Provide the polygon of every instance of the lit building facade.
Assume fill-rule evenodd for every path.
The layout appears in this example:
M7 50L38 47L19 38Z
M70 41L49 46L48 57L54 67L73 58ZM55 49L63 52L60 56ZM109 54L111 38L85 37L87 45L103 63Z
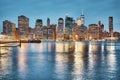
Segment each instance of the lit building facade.
M42 31L43 39L44 40L56 40L56 25L50 25L50 27L44 26L43 27L42 29L43 33Z
M29 31L28 40L33 40L37 37L35 37L35 32L36 32L35 28L29 28Z
M113 37L116 37L120 39L120 33L118 32L114 32Z
M12 24L12 39L16 39L16 34L15 36L16 32L16 24L12 23L11 26Z
M81 24L81 19L79 18L77 18L77 25L80 26Z
M73 40L78 40L83 41L81 40L86 40L87 28L87 27L83 25L79 26L76 24L75 26L74 24L73 33L73 37L74 35Z
M7 20L3 21L3 34L9 36L13 37L11 38L14 39L15 39L15 37L16 25L13 23Z
M37 19L35 25L35 38L38 39L42 39L42 29L43 23L41 19Z
M98 40L99 38L99 28L97 24L90 24L88 27L88 32L89 40Z
M73 40L78 40L78 26L79 25L75 24L73 26L73 31L72 36L73 34Z
M85 21L85 18L83 14L79 17L81 18L77 18L77 25L79 26L84 25Z
M82 40L80 41L86 40L87 27L83 25L79 26L78 27L78 40Z
M65 21L65 39L69 40L70 39L71 39L73 29L73 25L74 21L72 17L70 17L66 16Z
M99 39L101 40L105 38L103 34L104 34L104 25L100 22L102 21L98 21L99 34Z
M20 39L28 39L29 29L29 18L25 17L27 16L22 15L20 16L18 16L18 22L19 34Z
M63 18L59 18L58 21L58 25L56 33L57 32L56 34L57 36L57 40L61 41L64 40L64 22Z
M3 22L3 34L7 35L11 35L12 30L11 23L10 21L6 20L4 21Z

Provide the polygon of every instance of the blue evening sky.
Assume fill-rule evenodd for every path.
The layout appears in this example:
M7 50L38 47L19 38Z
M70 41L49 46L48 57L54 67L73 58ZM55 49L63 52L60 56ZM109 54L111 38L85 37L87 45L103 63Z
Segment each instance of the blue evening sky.
M85 25L88 26L90 24L96 23L97 24L99 20L105 25L105 29L108 30L108 18L109 16L113 16L114 20L114 30L120 32L120 0L0 0L0 31L2 31L2 21L6 20L6 19L11 21L11 22L15 23L18 28L18 16L23 15L24 15L30 19L30 27L34 27L35 25L35 20L37 19L41 19L43 20L43 24L46 25L47 16L48 17L49 17L51 21L51 24L57 24L57 21L59 17L65 18L66 14L71 17L72 17L76 20L81 14L81 10L83 9L84 10L85 20Z

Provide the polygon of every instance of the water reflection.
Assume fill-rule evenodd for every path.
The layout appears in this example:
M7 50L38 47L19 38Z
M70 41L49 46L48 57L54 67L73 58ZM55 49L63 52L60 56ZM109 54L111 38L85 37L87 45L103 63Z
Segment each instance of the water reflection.
M23 43L22 42L21 47L18 47L18 70L19 74L18 72L18 77L22 77L20 78L24 79L26 75L26 70L27 66L26 61L27 63L27 57L28 49L31 48L27 45L29 44Z
M11 53L12 48L8 47L0 47L0 55L2 55L6 54Z
M13 48L13 52L10 54L14 55L9 57L1 57L0 60L0 76L9 75L9 77L5 80L9 80L9 78L17 80L37 80L35 79L44 80L50 80L48 79L55 80L85 80L87 79L96 80L97 78L106 80L107 79L117 79L115 78L119 76L115 74L120 74L120 72L117 72L117 70L120 70L119 65L120 67L119 60L120 58L117 56L120 56L119 52L120 50L120 43L115 43L97 42L43 42L39 44L22 44L21 49L20 47L16 48ZM18 76L14 78L13 76Z
M0 56L0 79L5 79L5 77L9 76L7 75L11 73L12 67L12 62L11 57L8 56L10 55L3 55L5 56Z
M84 72L84 67L85 63L84 65L85 61L84 61L87 56L86 55L86 54L88 50L88 48L85 43L79 42L75 42L75 47L74 58L73 71L74 78L72 79L78 80L78 79L82 80L83 76L82 76Z
M111 52L109 53L114 53L115 49L115 43L108 43L107 46L107 51Z
M66 74L67 70L67 66L68 60L69 62L68 55L66 54L58 53L55 58L56 62L55 69L55 71L57 75L56 77L59 79L64 79L65 75L62 74Z
M115 54L111 53L112 54L108 54L107 59L108 65L109 67L108 66L109 71L114 71L116 68L116 58Z

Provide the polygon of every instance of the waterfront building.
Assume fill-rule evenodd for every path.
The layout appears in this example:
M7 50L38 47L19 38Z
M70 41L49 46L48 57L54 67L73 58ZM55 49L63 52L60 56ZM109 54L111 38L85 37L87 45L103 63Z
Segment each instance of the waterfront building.
M85 22L85 18L83 14L80 16L81 21L81 25L84 25Z
M73 26L74 21L72 17L70 17L66 16L65 21L65 37L67 40L71 39L72 34Z
M118 32L114 32L113 37L116 37L120 39L120 33Z
M4 21L3 22L3 34L9 36L13 37L11 38L14 39L15 39L15 37L16 25L10 21L6 20Z
M50 18L47 18L47 27L50 27Z
M82 10L82 13L80 17L78 18L77 19L77 25L74 26L74 30L77 34L76 33L77 40L86 40L87 28L84 24L85 22L85 18Z
M79 18L77 18L77 25L80 26L81 24L81 19Z
M16 24L12 23L11 22L12 30L12 39L16 39L16 34L15 36L16 30Z
M33 28L29 27L29 31L28 40L32 40L31 41L35 39L36 37L35 36L35 32L36 32L35 28Z
M99 34L99 39L101 40L105 38L103 35L104 31L104 25L100 22L102 21L98 21Z
M86 40L87 28L86 26L82 24L81 26L78 26L78 40L83 40L81 41Z
M18 22L19 34L20 39L28 39L29 29L29 18L25 17L27 16L22 15L20 16L18 16Z
M42 38L43 40L47 40L48 38L48 30L47 26L43 26L42 30L43 28L42 33L43 37Z
M16 40L19 40L19 30L20 29L16 28L15 35Z
M75 24L73 26L73 31L72 36L73 34L73 40L78 40L78 26L79 25Z
M38 39L42 39L42 29L43 23L41 19L37 19L35 25L35 38Z
M99 38L99 28L97 24L90 24L88 27L88 32L89 40L98 40Z
M43 39L44 40L56 40L56 25L52 24L52 25L49 26L51 27L43 26L42 30L43 32L42 31Z
M4 21L3 22L3 34L7 35L11 35L12 30L11 23L10 21L6 20Z
M84 25L85 21L85 18L83 13L83 11L81 15L78 19L77 17L77 25L79 26Z
M56 33L57 36L57 40L60 41L64 40L64 22L63 18L59 18L58 21L58 25Z
M111 38L113 35L113 17L111 15L109 18L109 32Z
M81 41L86 40L87 28L85 25L78 26L76 23L73 28L73 40L80 40Z

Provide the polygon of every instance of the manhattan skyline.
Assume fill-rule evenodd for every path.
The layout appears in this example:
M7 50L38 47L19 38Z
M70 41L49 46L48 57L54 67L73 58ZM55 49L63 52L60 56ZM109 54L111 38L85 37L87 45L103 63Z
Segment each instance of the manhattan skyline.
M114 31L116 31L120 32L120 15L119 17L120 12L119 10L120 4L119 6L120 1L119 0L113 1L115 0L105 0L107 1L100 0L102 1L93 0L89 1L89 0L84 1L84 0L79 1L77 0L59 0L61 1L55 0L50 1L48 0L43 0L45 1L37 0L25 0L27 1L22 0L18 1L12 0L11 1L7 0L1 0L0 3L0 13L1 11L0 18L0 31L2 31L2 22L5 20L10 20L10 21L15 23L17 28L18 26L18 17L19 15L23 15L27 16L30 20L30 27L34 28L35 27L35 23L36 19L42 19L43 21L43 25L46 25L47 18L49 17L51 21L51 24L57 24L58 22L58 18L62 17L63 18L65 19L66 14L71 17L72 17L76 20L81 15L81 11L82 9L84 10L85 20L85 25L88 26L90 24L97 24L99 20L105 25L105 30L109 31L108 30L108 18L109 16L113 16L113 21Z

